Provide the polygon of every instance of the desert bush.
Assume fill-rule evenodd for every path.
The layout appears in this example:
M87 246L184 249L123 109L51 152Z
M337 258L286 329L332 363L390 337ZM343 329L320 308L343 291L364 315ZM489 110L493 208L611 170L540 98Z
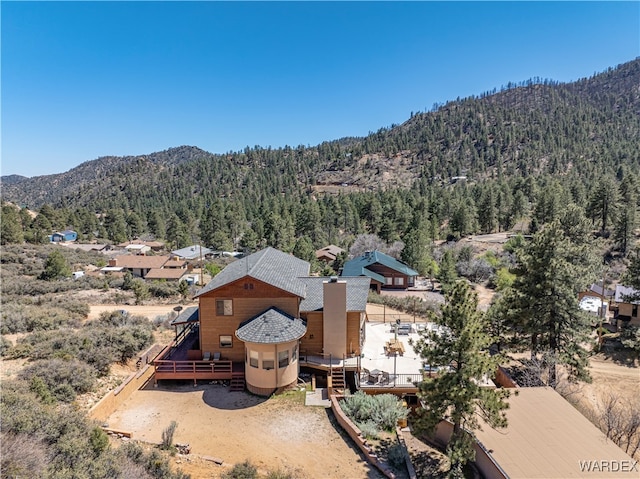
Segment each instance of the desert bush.
M374 437L371 433L372 428L371 424L375 424L376 434L380 430L392 430L396 425L399 419L407 418L408 413L408 409L402 405L401 401L395 396L391 394L373 395L367 395L360 390L353 395L346 398L340 404L342 409L348 417L354 421L365 435L369 437Z
M368 296L368 302L376 304L383 304L397 310L411 314L415 313L419 317L427 318L431 313L439 310L438 302L419 300L415 297L401 297L381 295L371 291Z
M0 357L4 357L7 352L13 347L13 343L8 339L4 336L0 336Z
M374 408L374 396L368 395L358 390L354 395L345 398L340 404L341 408L350 419L357 423L363 422L371 418Z
M53 359L45 361L37 361L29 366L22 370L19 376L24 379L29 381L36 377L40 379L47 387L52 394L60 401L69 402L75 399L76 395L90 391L95 382L95 370L85 363L75 360L69 360Z
M232 469L226 472L221 475L221 479L258 479L258 472L256 467L252 463L247 460L242 463L236 464L232 467Z
M69 360L76 359L84 362L93 367L98 375L107 375L112 362L125 362L141 350L151 344L153 337L152 326L145 318L128 315L124 318L121 314L119 319L111 316L105 319L89 322L82 328L78 330L37 331L19 339L15 347L6 353L9 358L28 357L34 360L49 360L56 358Z
M265 479L301 479L306 476L301 472L297 471L293 471L277 469L278 470L268 471L266 475L265 474Z
M0 412L3 418L2 431L2 477L11 477L4 474L8 471L20 472L20 477L35 477L45 479L72 478L110 479L114 478L143 479L157 478L168 479L188 479L186 475L171 470L167 461L157 451L147 454L137 445L128 443L115 450L109 447L103 432L92 423L75 407L64 405L56 407L42 403L23 380L3 381L3 393L0 399Z
M166 298L180 295L177 283L171 283L164 281L152 281L148 286L149 292L153 297Z
M171 421L170 425L162 431L162 439L161 448L166 450L170 450L173 446L174 435L178 425L176 421Z
M88 312L88 305L75 301L71 301L57 300L58 306L45 301L38 305L7 303L3 305L1 316L0 334L13 334L21 332L28 332L40 330L50 330L64 328L72 328L79 327L82 319ZM66 309L67 305L71 309Z
M364 437L368 439L378 439L380 434L380 429L374 420L367 420L366 421L357 423L357 425L361 432Z
M2 453L0 463L3 478L9 478L30 477L35 478L44 477L50 459L49 454L49 449L46 444L42 441L25 434L12 434L3 432L0 435L2 446Z
M471 282L480 283L489 280L494 273L494 268L488 261L483 258L475 259L467 261L458 262L456 266L457 273L461 276L468 278Z
M398 443L388 448L387 455L387 461L393 468L398 469L402 469L406 466L405 453L403 448Z
M385 430L393 430L398 422L399 419L405 419L408 415L408 410L396 396L391 394L374 395L375 401L371 417L379 427Z

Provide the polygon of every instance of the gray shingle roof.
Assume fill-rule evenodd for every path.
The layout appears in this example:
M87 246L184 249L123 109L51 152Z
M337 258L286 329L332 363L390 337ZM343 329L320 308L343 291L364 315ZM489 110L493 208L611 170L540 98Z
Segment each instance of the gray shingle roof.
M199 310L198 306L192 306L184 309L179 315L179 316L170 322L170 325L184 324L186 323L197 322L199 319Z
M295 318L274 307L240 324L236 334L237 338L244 342L267 344L273 344L293 341L301 338L305 334L307 329L305 323L299 318Z
M347 311L365 311L370 284L370 278L362 276L356 277L340 277L339 281L346 281L347 285ZM306 277L298 279L306 286L306 296L301 302L300 307L300 311L315 311L323 309L323 291L324 293L323 283L329 280L329 277Z
M269 247L234 262L228 265L203 288L195 295L197 297L247 276L251 277L293 294L301 297L305 297L305 287L298 277L309 275L310 263L283 252Z
M628 287L621 285L616 285L615 290L615 296L614 298L616 302L621 303L640 304L640 300L636 299L640 294L640 291L633 289L635 288Z
M193 245L180 249L171 251L172 254L181 258L190 259L197 259L201 256L204 256L212 253L211 249L204 247L200 245Z

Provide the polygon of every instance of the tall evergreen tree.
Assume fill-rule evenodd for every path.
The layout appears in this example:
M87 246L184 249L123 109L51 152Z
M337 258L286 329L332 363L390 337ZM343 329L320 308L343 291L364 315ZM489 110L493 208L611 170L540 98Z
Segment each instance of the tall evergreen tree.
M67 261L60 251L55 250L50 253L45 261L44 270L38 278L48 281L71 276L71 270Z
M0 220L1 224L0 237L0 244L22 243L24 239L23 230L18 210L13 206L8 204L4 204L1 209L2 213Z
M115 243L120 243L127 240L127 227L123 211L120 209L109 210L104 221L104 225L109 239Z
M453 434L446 449L451 463L450 477L463 477L463 467L469 461L474 459L473 431L479 428L478 415L493 427L505 427L508 391L481 387L483 380L494 375L500 358L489 354L488 349L493 339L487 334L488 324L484 314L477 309L478 304L477 295L465 281L458 281L447 294L445 303L441 308L441 313L433 316L433 321L442 327L440 333L432 331L423 332L415 345L415 349L426 365L446 368L434 378L428 379L420 383L420 396L425 407L418 410L418 417L415 426L418 431L433 432L441 419L447 419L453 423Z
M442 256L436 277L441 284L442 290L446 293L453 285L458 277L456 269L455 257L451 249L447 249Z
M589 380L588 365L588 352L584 345L589 342L590 324L587 314L578 307L577 293L596 278L595 269L575 264L576 258L580 258L580 248L567 239L559 220L555 220L536 233L530 243L526 245L519 259L518 274L512 288L499 300L506 303L495 306L509 316L510 323L514 329L523 333L528 343L532 358L545 364L548 372L548 385L555 388L557 384L557 365L566 367L570 380Z
M631 246L634 233L637 223L638 195L638 186L635 176L627 174L623 179L620 185L620 193L621 205L615 226L614 234L614 238L620 251L626 255Z
M617 187L614 179L610 177L606 176L600 179L590 198L590 209L592 213L592 219L599 221L601 233L603 236L608 230L610 226L615 220L619 197Z

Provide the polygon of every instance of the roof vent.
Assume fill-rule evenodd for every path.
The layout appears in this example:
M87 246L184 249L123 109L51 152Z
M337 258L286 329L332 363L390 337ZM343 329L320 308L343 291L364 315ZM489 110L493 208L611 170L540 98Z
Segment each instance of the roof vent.
M330 283L336 283L338 281L338 277L336 276L331 276L329 280Z

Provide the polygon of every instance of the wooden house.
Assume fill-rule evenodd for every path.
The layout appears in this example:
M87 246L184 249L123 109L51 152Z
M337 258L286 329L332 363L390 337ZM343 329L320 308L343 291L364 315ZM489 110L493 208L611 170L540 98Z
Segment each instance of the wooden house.
M368 251L362 255L344 263L342 274L344 276L365 276L370 278L372 286L379 292L383 289L404 289L414 286L418 272L407 265L379 251Z
M232 379L232 371L244 373L246 388L254 394L269 395L279 389L296 384L301 363L308 364L311 357L317 358L318 366L327 357L343 358L360 354L369 282L368 278L331 278L309 277L310 263L272 248L266 248L230 264L197 293L199 304L197 314L191 312L189 318L197 317L197 345L186 356L192 359L193 365L177 365L158 360L157 379L188 378L184 370L194 370L194 379ZM225 363L225 369L216 371L216 366ZM171 371L180 372L179 376L171 375Z
M614 319L618 327L625 327L629 325L640 325L640 316L639 312L640 300L640 292L632 288L621 285L616 285L613 304L612 302L611 308L614 312Z

